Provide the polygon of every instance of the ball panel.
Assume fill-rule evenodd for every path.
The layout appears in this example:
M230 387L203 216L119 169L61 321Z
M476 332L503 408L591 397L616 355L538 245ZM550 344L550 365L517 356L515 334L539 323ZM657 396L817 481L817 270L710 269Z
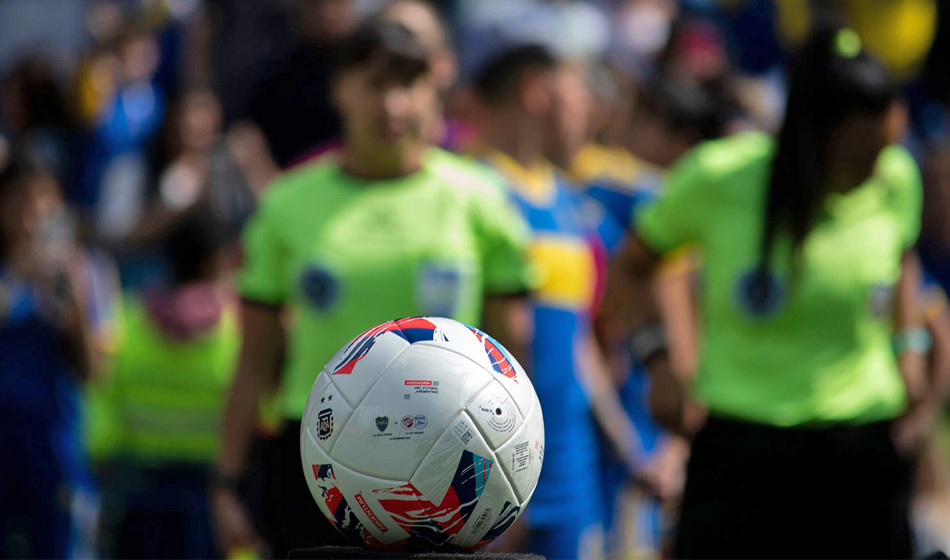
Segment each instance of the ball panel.
M495 378L498 383L505 388L512 397L523 417L528 419L534 412L531 401L536 400L536 394L531 380L522 366L516 360L512 359L511 363L515 371L515 375L511 377L496 375Z
M351 406L355 408L375 383L386 368L397 356L408 348L410 344L403 336L402 332L394 322L387 322L356 337L329 360L321 374L333 376L333 381Z
M475 397L466 408L467 413L473 420L481 433L487 441L491 449L497 449L511 438L523 423L523 418L514 400L507 390L496 381L493 381Z
M302 461L304 476L311 494L321 511L338 531L352 542L360 542L370 534L363 521L359 518L338 484L335 470L332 461L316 443L306 424L301 431Z
M431 341L440 342L447 342L448 338L435 318L429 317L411 317L400 319L394 321L400 329L403 337L410 343L414 343Z
M496 456L508 479L512 484L520 504L524 504L533 493L538 481L543 458L544 442L543 425L540 421L540 414L529 418L524 422L520 430L503 445L495 451Z
M344 496L348 498L352 506L354 513L366 529L363 542L369 546L390 545L406 541L410 536L389 513L387 507L380 502L380 496L375 490L395 487L401 485L400 481L387 480L368 476L354 471L341 464L334 462L338 475L338 484Z
M318 400L320 396L326 389L330 382L330 376L321 371L315 379L307 398L307 402L304 409L308 409L312 406L311 404L315 398Z
M351 468L367 475L395 479L408 480L438 437L442 429L459 411L470 398L490 382L490 375L466 358L436 347L414 344L391 364L355 410L340 436L345 444L337 443L333 450L333 457Z
M486 369L490 369L491 365L489 361L483 345L474 335L473 329L461 322L445 318L427 318L438 327L443 339L435 338L430 341L420 341L419 344L428 345L445 348L469 358Z
M325 452L330 453L340 434L352 414L352 410L335 385L329 380L330 376L323 372L314 384L301 422L309 427L316 442Z
M428 501L442 506L434 512L441 512L443 518L457 509L459 518L463 523L452 536L451 544L465 548L470 548L479 545L497 522L497 518L507 502L511 506L520 503L493 454L470 416L463 412L452 422L413 476L412 483ZM457 465L454 470L446 467L453 464ZM433 513L433 518L440 518Z
M452 467L456 465L463 454L468 453L494 461L494 455L472 420L468 415L463 412L451 420L410 479L414 487L427 496L441 497L447 493L456 475Z
M447 344L437 341L422 343L428 345L439 346L468 357L491 373L495 379L505 387L514 399L522 416L528 416L531 407L530 400L534 392L531 382L522 366L502 345L489 335L480 330L450 319L438 318L432 320L448 338Z
M412 548L428 548L459 545L458 540L469 533L468 523L479 502L493 471L494 457L472 422L465 414L461 413L448 426L408 483L394 487L374 490L383 507L411 536L407 544Z
M354 542L374 546L394 544L406 540L409 536L385 511L373 494L373 489L393 487L401 482L365 476L332 459L315 444L308 429L302 433L302 457L305 477L312 495L323 513L342 534Z
M520 516L524 507L517 505L517 499L509 485L508 487L509 495L503 496L504 491L499 489L488 492L492 499L479 501L479 510L473 514L474 521L471 525L471 531L459 539L459 544L466 548L473 548L485 546L503 534ZM496 480L503 480L499 476Z

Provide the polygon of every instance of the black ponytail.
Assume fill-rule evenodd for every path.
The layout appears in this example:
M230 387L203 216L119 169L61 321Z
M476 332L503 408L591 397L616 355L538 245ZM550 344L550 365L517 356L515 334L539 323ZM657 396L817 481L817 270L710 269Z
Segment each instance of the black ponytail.
M813 34L799 52L792 65L786 113L772 164L765 212L759 271L765 278L777 237L783 232L790 235L795 253L799 250L819 214L819 210L828 193L828 171L825 159L830 133L846 116L859 112L878 115L885 112L897 96L896 87L883 66L862 49L860 39L851 29L827 28Z

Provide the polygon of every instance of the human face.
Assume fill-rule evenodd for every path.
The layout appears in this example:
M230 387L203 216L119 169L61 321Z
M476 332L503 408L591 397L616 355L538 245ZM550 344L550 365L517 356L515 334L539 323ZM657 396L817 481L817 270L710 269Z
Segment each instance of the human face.
M570 167L573 159L588 140L591 123L592 98L584 82L582 67L571 65L562 65L551 76L551 98L550 111L546 124L548 129L545 135L545 153L552 162L565 168Z
M180 115L179 128L181 144L184 150L202 152L210 149L220 134L222 117L220 105L214 95L209 91L202 90L191 93L184 100Z
M62 200L57 183L52 176L45 174L37 174L21 179L21 184L8 188L6 193L0 197L0 227L2 232L1 239L13 246L30 246L39 242L42 230L62 208ZM4 247L2 251L7 252L11 247Z
M425 123L430 122L439 107L437 89L430 73L426 72L419 76L407 77L392 71L387 58L378 56L371 59L363 66L347 70L338 76L334 84L334 100L343 118L347 145L356 151L404 157L408 151L425 147Z

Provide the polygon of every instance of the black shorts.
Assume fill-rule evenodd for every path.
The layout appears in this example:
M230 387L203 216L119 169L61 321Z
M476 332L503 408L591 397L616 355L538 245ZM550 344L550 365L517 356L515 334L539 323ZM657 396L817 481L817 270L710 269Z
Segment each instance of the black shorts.
M910 558L912 550L909 523L910 463L897 454L889 436L889 423L811 428L780 428L713 417L695 438L687 471L687 480L674 553L676 558L723 558L770 557L799 558Z
M279 437L273 442L265 460L267 472L266 476L262 533L271 547L273 558L286 558L289 551L295 549L329 545L346 545L347 541L330 523L320 510L310 492L303 474L299 444L300 422L287 422Z

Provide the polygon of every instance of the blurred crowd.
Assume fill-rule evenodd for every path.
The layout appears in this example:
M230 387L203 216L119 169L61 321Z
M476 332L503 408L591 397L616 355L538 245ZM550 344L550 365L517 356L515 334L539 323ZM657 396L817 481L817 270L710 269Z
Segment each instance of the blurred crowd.
M219 424L242 342L235 276L242 263L241 234L274 178L337 152L345 129L331 94L333 49L366 19L379 13L406 26L427 50L444 113L426 127L434 144L461 155L477 154L488 145L517 159L519 130L480 125L507 118L479 103L504 87L484 71L502 48L531 43L570 63L574 80L558 90L559 113L542 139L544 154L580 192L589 193L625 226L634 205L662 191L665 171L698 143L750 130L777 133L785 110L787 62L814 22L831 16L847 23L899 81L907 109L903 141L924 174L924 215L919 250L928 277L920 298L929 315L945 313L942 292L950 283L950 8L934 0L447 0L269 0L4 0L0 2L0 447L6 457L0 467L0 557L221 557L248 552L216 540L207 494L208 470L219 450ZM610 557L658 557L668 554L689 451L687 439L666 432L650 417L647 372L621 356L611 366L610 391L621 405L597 407L601 532L588 549ZM918 456L912 518L918 551L950 550L950 427L944 407L939 424ZM698 264L686 256L663 271L669 304L692 314ZM250 472L281 424L277 380L261 394ZM263 483L252 475L239 482L254 524L267 524ZM700 328L669 342L676 368L694 369ZM515 537L498 545L518 549ZM43 372L24 381L21 371ZM53 434L38 444L37 431Z

